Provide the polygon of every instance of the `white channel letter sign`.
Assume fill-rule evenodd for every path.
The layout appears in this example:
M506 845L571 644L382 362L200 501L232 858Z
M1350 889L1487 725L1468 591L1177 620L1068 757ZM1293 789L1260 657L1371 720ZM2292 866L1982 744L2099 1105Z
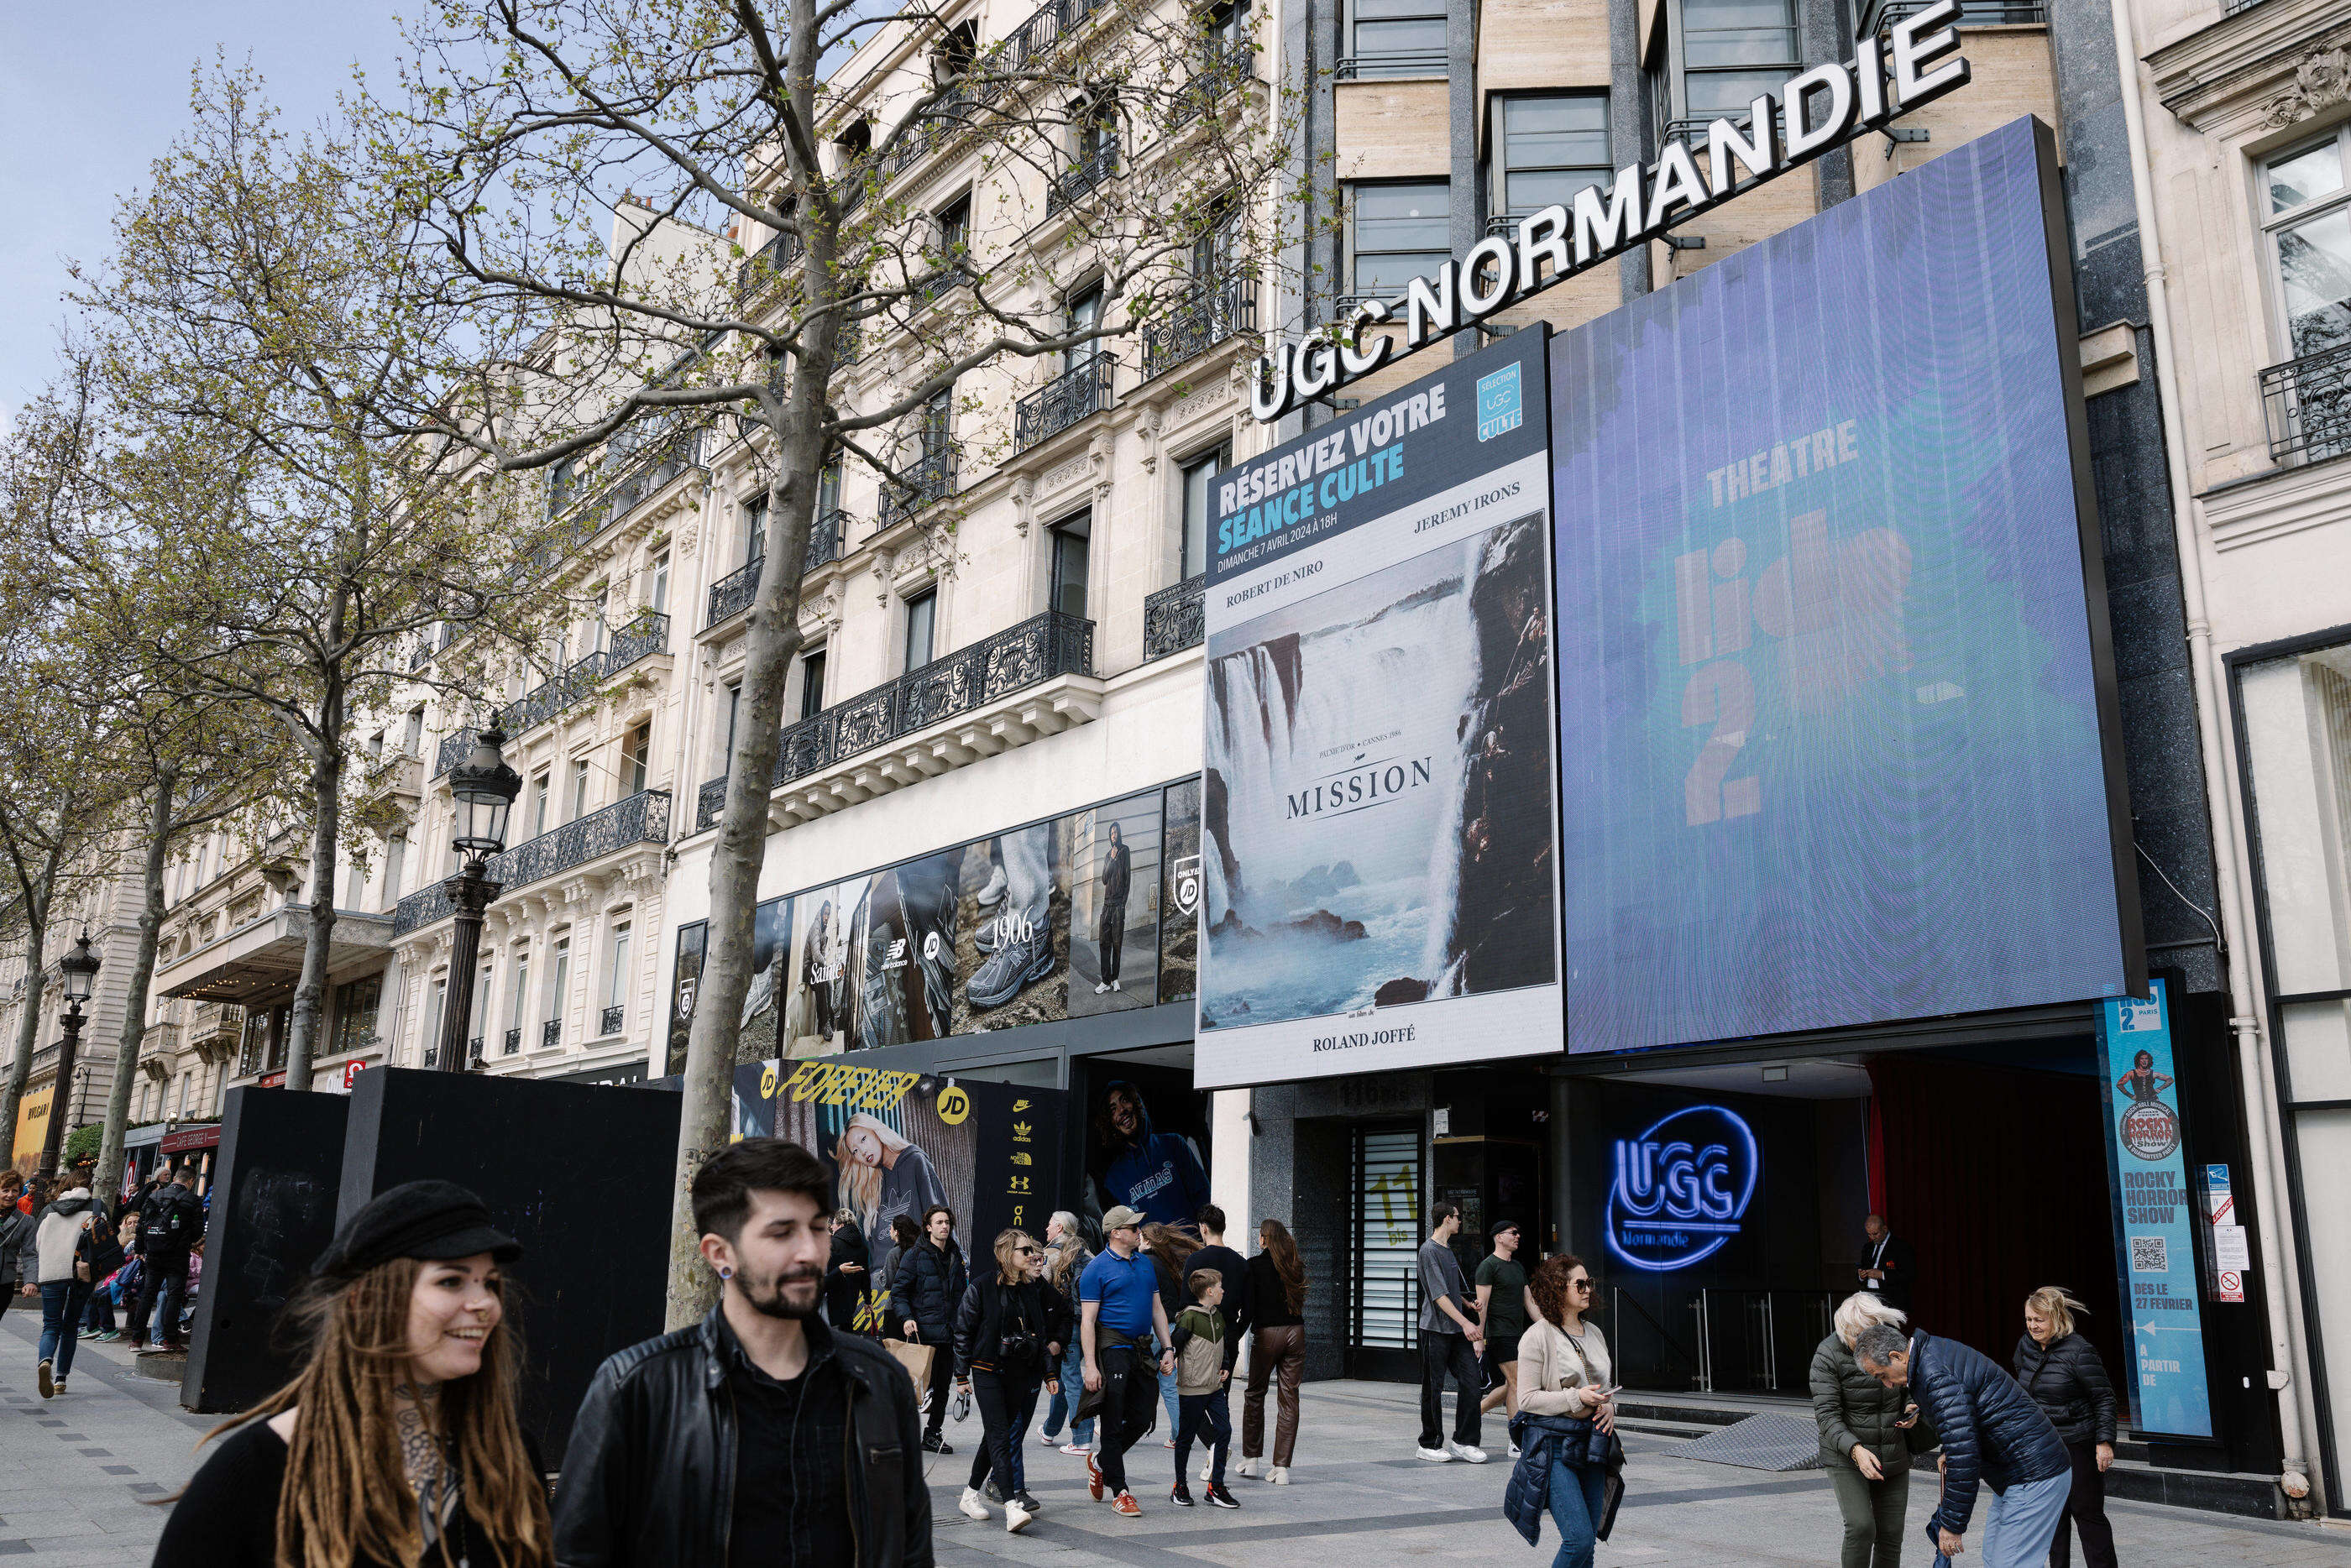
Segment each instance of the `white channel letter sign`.
M1250 379L1251 412L1259 422L1277 421L1302 402L1322 397L1397 358L1397 343L1384 332L1365 339L1369 329L1403 319L1402 354L1407 355L1634 247L1655 240L1682 223L1967 84L1970 67L1959 52L1959 0L1941 0L1893 26L1883 42L1875 36L1860 41L1855 60L1815 67L1784 82L1780 102L1766 93L1751 101L1745 130L1728 118L1716 118L1706 130L1702 176L1694 145L1668 140L1655 165L1630 164L1617 170L1610 185L1583 189L1570 206L1554 203L1519 221L1510 234L1489 235L1427 276L1412 279L1400 299L1364 301L1343 321L1293 341L1277 341L1258 360Z

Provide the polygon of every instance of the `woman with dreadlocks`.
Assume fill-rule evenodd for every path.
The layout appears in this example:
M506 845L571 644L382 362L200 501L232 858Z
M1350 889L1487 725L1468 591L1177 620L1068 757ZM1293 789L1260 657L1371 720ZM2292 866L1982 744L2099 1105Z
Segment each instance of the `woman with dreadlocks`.
M296 1308L308 1338L308 1362L294 1380L206 1438L226 1435L177 1500L154 1556L155 1568L551 1568L551 1528L540 1468L517 1421L517 1346L504 1323L502 1266L520 1257L519 1245L492 1226L480 1199L451 1182L420 1180L392 1189L369 1203L335 1237Z

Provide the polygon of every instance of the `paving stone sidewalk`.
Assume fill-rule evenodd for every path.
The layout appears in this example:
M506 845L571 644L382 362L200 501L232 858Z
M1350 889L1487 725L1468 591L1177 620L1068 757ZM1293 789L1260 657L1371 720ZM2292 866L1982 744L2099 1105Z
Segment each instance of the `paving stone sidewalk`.
M1487 1423L1497 1459L1484 1467L1427 1464L1413 1457L1417 1391L1395 1385L1342 1382L1307 1385L1292 1486L1234 1480L1241 1512L1171 1507L1172 1458L1155 1432L1134 1451L1130 1468L1146 1514L1123 1521L1087 1499L1082 1462L1029 1441L1028 1478L1047 1511L1020 1537L966 1521L954 1507L979 1433L977 1417L947 1428L959 1453L928 1461L942 1568L993 1568L996 1563L1123 1563L1138 1568L1372 1568L1442 1559L1544 1568L1557 1546L1547 1521L1541 1548L1530 1550L1499 1513L1508 1468L1499 1420ZM0 1557L37 1554L44 1566L132 1568L147 1560L166 1515L150 1501L176 1491L196 1465L195 1442L214 1420L179 1409L176 1386L137 1376L127 1345L81 1341L67 1395L43 1402L35 1381L38 1312L18 1298L0 1320ZM1819 1564L1834 1562L1840 1524L1820 1472L1778 1475L1676 1459L1680 1440L1640 1434L1629 1438L1628 1495L1613 1539L1599 1549L1600 1565ZM2351 1531L2243 1520L2155 1505L2111 1504L2122 1560L2133 1567L2351 1568ZM1933 1487L1923 1481L1912 1490L1913 1539L1931 1507ZM1922 1540L1906 1560L1928 1565Z

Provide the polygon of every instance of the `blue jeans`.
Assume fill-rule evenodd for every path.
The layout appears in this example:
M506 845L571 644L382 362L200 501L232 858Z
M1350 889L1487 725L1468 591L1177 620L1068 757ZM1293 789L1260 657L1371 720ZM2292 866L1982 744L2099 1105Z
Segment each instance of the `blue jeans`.
M1969 1543L1978 1554L1979 1568L2039 1568L2045 1561L2073 1486L2071 1470L2034 1482L2011 1484L2004 1494L1992 1492L1989 1487L1980 1489ZM1937 1553L1937 1564L1947 1564L1951 1561Z
M1168 1441L1174 1440L1181 1427L1180 1415L1180 1398L1176 1373L1170 1371L1160 1374L1160 1389L1163 1404L1167 1418Z
M39 1286L43 1310L43 1323L37 1360L51 1362L53 1376L61 1378L69 1374L78 1340L78 1329L91 1287L86 1281L43 1282Z
M1602 1513L1605 1471L1598 1466L1573 1466L1554 1458L1549 1489L1549 1510L1561 1540L1552 1568L1591 1568L1594 1561L1597 1525Z
M1083 1396L1083 1350L1075 1334L1061 1356L1051 1392L1042 1433L1051 1438L1061 1433L1064 1422L1076 1410ZM1090 1447L1092 1441L1094 1422L1091 1418L1070 1423L1070 1440L1078 1447Z

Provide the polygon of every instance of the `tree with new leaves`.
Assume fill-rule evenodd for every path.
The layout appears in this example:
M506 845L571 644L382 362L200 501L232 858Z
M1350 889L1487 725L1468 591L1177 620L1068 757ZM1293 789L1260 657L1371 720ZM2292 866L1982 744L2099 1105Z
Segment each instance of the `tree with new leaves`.
M193 125L120 212L112 256L78 292L117 455L110 500L133 530L119 545L140 557L124 577L169 604L170 614L146 623L138 656L163 691L246 704L279 726L302 760L308 922L303 965L292 999L286 1084L307 1089L323 1017L352 719L408 678L406 652L444 621L527 630L539 514L446 438L420 437L467 355L501 348L531 325L475 301L459 307L434 287L397 183L381 177L382 145L336 122L298 136L281 127L250 70L198 74L192 94Z
M711 1299L687 1219L686 1189L700 1159L723 1146L787 674L799 644L800 573L826 474L843 463L872 483L893 548L951 556L956 493L1022 442L1010 412L1019 394L1050 384L1094 401L1118 343L1217 305L1233 284L1270 271L1273 187L1290 119L1258 66L1244 8L1056 0L993 37L921 0L436 0L412 36L408 106L384 134L413 151L411 186L434 191L430 218L450 255L453 295L504 307L519 297L553 307L559 351L531 365L485 359L471 394L453 406L452 433L507 471L594 460L641 431L706 427L719 446L743 441L767 477L764 569L748 613L740 714L711 872L709 950L688 1046L668 1317L686 1322ZM1081 283L1097 304L1071 310Z

